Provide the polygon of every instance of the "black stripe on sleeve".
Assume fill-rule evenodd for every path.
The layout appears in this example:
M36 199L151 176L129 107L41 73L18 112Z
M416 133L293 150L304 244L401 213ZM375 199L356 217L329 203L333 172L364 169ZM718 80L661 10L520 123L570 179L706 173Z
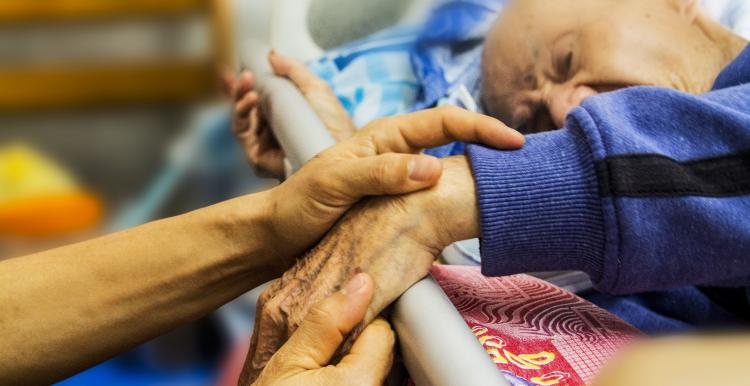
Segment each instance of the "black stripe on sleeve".
M721 157L682 162L660 155L634 155L609 157L597 163L597 172L600 190L600 194L604 197L618 196L643 197L696 196L720 197L737 196L750 194L750 152Z

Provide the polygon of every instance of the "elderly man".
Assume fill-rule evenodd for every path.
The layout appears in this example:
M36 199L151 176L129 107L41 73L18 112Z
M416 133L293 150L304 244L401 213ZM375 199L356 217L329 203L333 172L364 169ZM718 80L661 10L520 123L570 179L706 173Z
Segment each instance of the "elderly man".
M581 270L588 273L600 291L614 295L661 291L629 303L602 295L597 301L646 331L657 332L716 322L741 322L750 315L746 293L750 275L750 55L746 41L705 16L695 0L528 0L511 2L487 38L483 69L483 103L489 113L530 134L524 149L516 151L497 151L478 146L468 147L468 156L443 159L446 172L436 188L412 196L369 200L354 208L301 262L261 298L261 308L244 379L250 382L315 302L336 289L353 274L362 270L372 275L378 288L366 320L370 320L427 271L436 255L451 242L482 236L483 273L501 275L532 271ZM351 127L328 89L299 65L277 56L272 61L276 70L298 84L326 123L337 128ZM264 127L242 118L250 111L262 124L250 74L236 82L239 118L237 131L248 149L251 161L258 163L275 143Z

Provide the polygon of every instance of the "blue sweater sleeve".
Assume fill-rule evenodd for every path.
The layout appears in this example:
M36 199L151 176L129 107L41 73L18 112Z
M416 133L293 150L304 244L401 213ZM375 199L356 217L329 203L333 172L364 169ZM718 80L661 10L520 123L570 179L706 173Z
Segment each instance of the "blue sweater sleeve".
M498 151L475 145L467 148L477 182L481 218L483 271L487 275L502 275L533 271L580 270L587 272L600 290L616 294L668 289L689 285L746 286L750 281L750 84L736 85L700 96L694 96L667 89L644 87L631 88L591 98L568 116L565 128L558 131L528 136L526 147L517 151Z

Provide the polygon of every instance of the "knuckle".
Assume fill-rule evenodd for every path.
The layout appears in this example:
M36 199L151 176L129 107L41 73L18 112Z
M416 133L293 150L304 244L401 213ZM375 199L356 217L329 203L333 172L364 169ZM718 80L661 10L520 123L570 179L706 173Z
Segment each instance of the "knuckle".
M278 297L274 297L274 298L266 302L261 310L261 317L271 323L275 326L285 325L283 311L280 306Z
M335 319L334 314L323 305L319 305L312 308L310 312L309 317L307 318L309 322L313 323L317 326L325 326L332 325Z
M393 330L391 325L385 320L381 318L377 319L371 323L372 326L377 328L385 335L389 335L389 337L394 338L395 338L395 334Z
M461 114L464 110L456 106L450 105L445 105L447 106L442 106L437 108L437 110L440 114L445 115L449 115L447 116Z
M258 300L258 305L262 306L274 296L280 288L281 283L280 279L276 279L271 285L262 292Z
M368 127L370 127L370 130L378 130L383 128L392 126L393 123L396 118L392 117L383 117L385 118L380 118L373 121Z
M375 167L371 168L370 173L370 182L376 186L381 186L387 190L391 190L397 188L399 184L403 182L395 172L394 174L394 161L387 159L393 157L386 157L377 163Z
M385 321L381 319L377 319L372 322L368 328L377 337L378 341L383 342L383 348L388 350L392 350L395 345L396 338L395 333L389 324Z
M314 194L318 194L323 193L329 191L329 186L330 184L328 174L317 174L312 176L308 180L307 187L308 191Z
M252 148L249 152L248 157L249 161L254 165L259 163L260 159L259 152L258 154L257 148Z

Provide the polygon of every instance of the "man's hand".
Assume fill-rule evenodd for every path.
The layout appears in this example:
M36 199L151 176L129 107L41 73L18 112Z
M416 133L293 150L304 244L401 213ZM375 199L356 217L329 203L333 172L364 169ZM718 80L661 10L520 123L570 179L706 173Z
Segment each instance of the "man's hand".
M442 176L442 165L437 159L418 154L423 148L442 145L456 140L479 143L502 149L514 149L523 145L524 137L495 119L456 108L440 108L373 122L351 138L325 151L306 164L304 168L281 185L268 192L271 244L275 246L273 253L281 259L288 259L286 269L293 265L294 259L319 240L350 207L366 196L397 195L419 191L434 186ZM463 212L452 212L439 221L453 220ZM470 178L468 166L464 166L464 174ZM392 202L401 202L405 198L395 198ZM433 194L444 194L446 188Z
M392 356L395 337L388 323L382 319L378 319L366 328L354 344L349 354L335 366L329 366L332 357L351 330L360 323L364 316L374 292L372 279L367 274L358 274L343 289L312 309L307 317L285 345L272 358L254 385L259 386L327 386L362 385L382 385L392 364ZM241 382L240 386L250 384Z
M282 178L284 173L283 161L284 154L270 127L266 118L272 106L268 106L263 98L254 90L255 76L247 70L237 77L229 70L225 70L222 75L225 92L233 99L232 128L233 132L243 147L251 165L259 176ZM276 75L286 77L299 88L305 98L336 140L340 141L350 138L356 131L354 124L346 111L327 83L309 70L302 62L271 52L269 61Z
M414 283L426 276L436 256L452 242L479 236L478 215L474 181L466 157L458 157L443 160L444 170L442 178L434 188L405 196L371 198L351 209L314 249L263 293L258 303L255 328L242 379L249 383L256 377L279 347L291 336L314 305L339 289L341 285L358 272L367 272L375 281L376 291L363 323L354 330L340 352L345 353L358 333L384 309Z

